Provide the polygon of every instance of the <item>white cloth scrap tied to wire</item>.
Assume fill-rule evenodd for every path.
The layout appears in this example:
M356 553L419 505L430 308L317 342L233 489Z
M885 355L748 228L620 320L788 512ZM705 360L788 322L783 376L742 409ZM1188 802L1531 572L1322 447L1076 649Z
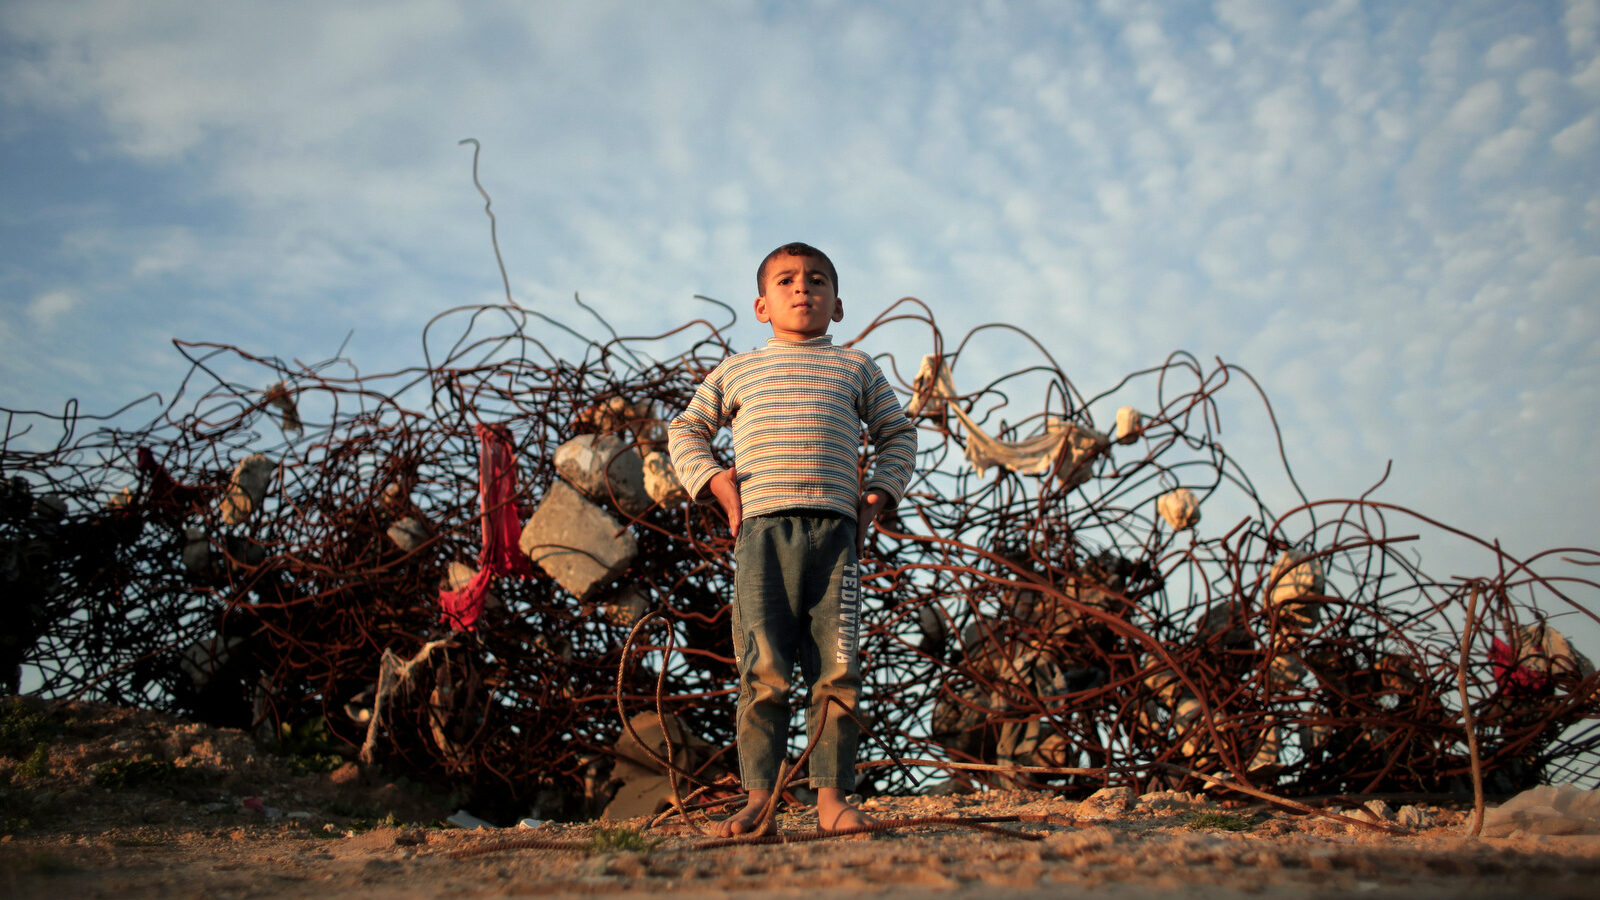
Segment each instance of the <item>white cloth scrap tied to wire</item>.
M1088 461L1111 444L1108 437L1091 429L1053 417L1048 418L1042 432L1019 441L1000 440L984 432L958 404L946 402L958 397L949 369L935 353L923 358L913 382L914 395L907 408L908 416L936 415L948 408L967 429L965 456L980 477L989 467L998 466L1022 474L1043 475L1051 472L1065 447L1070 456L1061 466L1062 479L1071 487L1086 482L1090 475Z

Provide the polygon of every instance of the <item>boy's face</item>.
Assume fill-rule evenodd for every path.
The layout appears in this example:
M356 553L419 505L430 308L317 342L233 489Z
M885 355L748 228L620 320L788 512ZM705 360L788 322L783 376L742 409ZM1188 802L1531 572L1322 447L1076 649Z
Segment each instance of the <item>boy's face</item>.
M762 295L755 300L755 313L758 321L771 324L775 338L799 342L826 334L830 323L841 321L843 316L842 306L826 269L818 259L783 254L770 260L765 275Z

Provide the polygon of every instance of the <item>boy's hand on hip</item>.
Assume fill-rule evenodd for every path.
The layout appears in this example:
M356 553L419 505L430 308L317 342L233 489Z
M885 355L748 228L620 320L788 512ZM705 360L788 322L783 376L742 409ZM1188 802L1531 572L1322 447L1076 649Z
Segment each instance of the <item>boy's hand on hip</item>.
M732 538L736 538L742 521L742 506L735 468L729 468L715 474L709 482L709 489L723 509L727 517Z
M868 529L876 520L887 504L888 496L880 491L868 491L862 496L858 508L857 556L860 557L864 547L865 535Z

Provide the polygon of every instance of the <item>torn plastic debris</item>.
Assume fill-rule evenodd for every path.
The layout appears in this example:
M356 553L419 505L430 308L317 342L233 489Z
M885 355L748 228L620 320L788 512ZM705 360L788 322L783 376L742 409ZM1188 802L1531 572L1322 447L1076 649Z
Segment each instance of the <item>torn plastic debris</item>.
M353 722L363 724L370 722L373 716L373 706L375 702L377 685L373 684L366 687L359 691L344 704L343 710L348 718Z
M1047 417L1042 432L1019 441L1000 440L989 435L957 404L945 402L957 397L948 367L940 362L937 355L930 354L924 357L914 382L914 395L906 410L909 416L936 415L947 408L961 421L967 431L965 456L980 477L991 467L997 466L1022 474L1043 475L1057 470L1069 490L1089 480L1092 460L1110 446L1110 439L1093 429L1052 416Z
M1520 835L1555 835L1600 834L1600 791L1583 790L1571 785L1545 785L1526 790L1497 807L1486 810L1481 834L1485 837L1507 837ZM1470 830L1471 818L1465 827Z
M445 821L454 826L468 830L492 830L498 827L469 813L463 809L458 809L457 812L448 817Z
M283 431L287 433L299 433L304 430L297 408L285 382L280 381L269 387L265 395L265 401L280 412L281 419L280 423Z
M907 415L913 418L922 417L937 418L945 412L947 400L957 398L949 369L935 353L923 356L912 384L913 395L906 407Z

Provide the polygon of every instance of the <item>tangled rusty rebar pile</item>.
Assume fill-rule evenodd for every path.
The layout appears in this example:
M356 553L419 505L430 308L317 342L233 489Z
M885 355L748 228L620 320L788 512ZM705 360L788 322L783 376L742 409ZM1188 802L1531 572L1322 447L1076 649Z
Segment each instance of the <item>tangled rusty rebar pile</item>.
M343 359L310 366L251 356L235 347L180 343L191 373L157 417L143 427L85 426L79 415L9 411L0 482L0 546L12 627L1 660L14 692L23 666L41 693L150 706L243 727L319 724L339 746L415 778L469 790L486 811L593 814L643 768L616 713L665 713L674 759L699 781L730 780L733 672L727 623L731 546L715 505L656 503L641 507L598 496L638 543L638 555L609 587L576 598L543 572L495 578L482 617L470 632L441 621L440 592L465 585L484 559L485 517L509 510L524 522L557 482L556 449L581 433L620 435L626 453L662 451L661 422L685 405L700 377L730 351L726 323L697 320L663 336L592 340L549 317L511 305L452 309L423 332L424 366L362 377ZM887 328L927 329L930 365L915 380L886 360L921 428L919 472L905 501L869 535L865 568L863 759L917 759L959 782L1042 787L1080 794L1111 784L1200 786L1184 769L1289 794L1464 791L1469 783L1468 708L1491 789L1592 777L1599 762L1600 678L1545 619L1562 612L1595 620L1595 582L1570 573L1598 560L1594 550L1567 549L1522 559L1405 509L1364 498L1312 501L1275 516L1215 437L1218 393L1254 382L1240 369L1179 354L1093 398L1082 395L1037 341L1038 362L962 394L949 377L971 342L1008 326L984 326L948 350L929 310L907 298L873 321L854 342ZM1485 575L1438 580L1423 573L1410 543L1425 531L1481 545ZM510 438L516 464L508 507L480 506L480 426ZM900 792L929 787L913 766L867 763L864 790ZM1087 410L1104 397L1138 395L1148 412L1121 414L1114 436L1095 429ZM1227 527L1195 528L1198 508L1241 510Z

